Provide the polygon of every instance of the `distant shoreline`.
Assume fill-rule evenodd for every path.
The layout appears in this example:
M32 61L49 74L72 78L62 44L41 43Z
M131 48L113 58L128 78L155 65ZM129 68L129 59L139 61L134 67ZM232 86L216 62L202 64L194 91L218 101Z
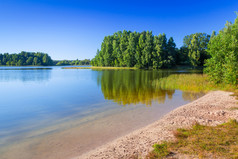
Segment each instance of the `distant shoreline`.
M79 67L75 66L69 67L62 67L62 69L130 69L134 70L139 69L141 68L131 67L108 67L104 66L106 67L102 66L91 66L87 67L86 65L81 65L85 67ZM204 68L202 67L197 67L185 66L181 66L180 65L170 68L167 69L196 69L201 70ZM143 69L143 68L140 70L156 70L154 69ZM165 69L156 69L159 70L168 70L164 68Z
M137 69L139 68L131 67L97 67L93 66L91 67L64 67L61 69Z
M152 150L152 145L161 141L166 141L175 139L172 132L178 128L188 128L196 122L197 122L203 125L209 125L214 126L225 122L230 119L234 119L238 120L238 110L232 110L233 107L238 107L237 101L231 92L218 91L214 91L209 93L202 97L190 103L180 107L172 111L163 117L159 120L145 127L130 133L127 135L110 142L73 159L78 159L85 158L83 159L110 158L129 158L135 155L137 155L143 158ZM175 154L175 157L179 157L180 154Z

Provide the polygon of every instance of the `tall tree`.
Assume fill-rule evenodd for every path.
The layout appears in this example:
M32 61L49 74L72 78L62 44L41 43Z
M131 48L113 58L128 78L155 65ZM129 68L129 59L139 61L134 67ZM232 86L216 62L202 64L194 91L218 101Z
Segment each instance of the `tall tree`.
M167 48L168 53L167 54L167 67L173 67L171 66L175 65L176 61L176 52L177 54L176 49L176 45L172 37L170 37L168 41Z
M138 44L136 48L136 53L135 57L136 61L136 67L139 68L143 68L142 60L143 62L144 58L144 55L143 57L142 51L144 50L145 44L145 32L142 32L139 37Z
M211 57L211 58L207 60L205 65L206 65L205 71L209 76L211 80L217 83L221 83L238 84L238 16L235 20L234 24L228 22L223 30L220 31L218 35L212 37L211 40L208 45L208 52Z
M136 47L136 40L135 33L130 33L128 41L128 47L126 57L126 63L127 67L133 67L135 65L135 61Z
M136 32L126 31L124 30L123 32L119 31L120 32L115 33L111 36L106 36L103 41L101 46L101 50L97 54L92 60L92 65L97 66L116 66L125 67L150 68L158 69L161 68L168 68L174 65L177 55L177 51L175 43L173 38L169 38L168 42L165 34L161 34L158 36L154 36L151 31L144 31L140 33Z
M183 47L188 49L188 57L191 65L196 67L197 66L201 66L203 65L205 60L209 58L209 57L206 50L207 48L207 46L210 40L210 35L209 35L205 33L196 33L194 34L193 34L185 36L183 42L184 42Z
M155 36L154 39L154 47L152 61L153 65L153 69L156 69L161 68L163 63L162 62L162 58L161 56L163 52L162 43L160 40L161 39L157 36Z

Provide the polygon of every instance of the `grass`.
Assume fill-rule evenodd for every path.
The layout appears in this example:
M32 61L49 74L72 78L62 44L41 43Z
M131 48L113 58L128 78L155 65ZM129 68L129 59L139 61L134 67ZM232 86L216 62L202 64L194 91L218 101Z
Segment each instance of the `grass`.
M190 129L178 129L174 133L176 140L172 142L164 142L160 144L156 144L152 147L155 149L146 156L151 159L160 158L164 158L174 153L185 154L189 156L196 156L200 158L229 158L233 159L238 158L238 124L236 120L231 120L228 122L214 127L210 126L204 126L196 124Z
M199 74L174 74L164 78L162 78L153 82L153 85L158 88L163 89L167 89L171 90L178 89L183 91L198 92L206 92L214 90L221 90L234 92L234 95L238 96L238 86L231 85L227 84L216 84L212 82L210 82L207 75Z
M61 69L136 69L138 68L132 67L98 67L92 66L94 67L64 67Z
M231 107L230 110L238 110L238 107Z

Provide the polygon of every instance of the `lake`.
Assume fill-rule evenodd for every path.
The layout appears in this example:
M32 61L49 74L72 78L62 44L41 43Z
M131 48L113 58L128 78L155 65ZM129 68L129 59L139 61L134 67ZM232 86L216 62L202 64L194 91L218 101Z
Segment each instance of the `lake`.
M184 73L202 73L195 70L165 70L161 71L143 70L102 70L80 69L63 69L60 67L0 67L0 126L0 159L9 159L16 158L20 159L41 158L71 158L97 147L105 143L151 123L157 120L170 111L180 106L188 103L202 96L204 93L195 93L185 92L178 90L169 90L157 89L153 87L153 81L173 74Z

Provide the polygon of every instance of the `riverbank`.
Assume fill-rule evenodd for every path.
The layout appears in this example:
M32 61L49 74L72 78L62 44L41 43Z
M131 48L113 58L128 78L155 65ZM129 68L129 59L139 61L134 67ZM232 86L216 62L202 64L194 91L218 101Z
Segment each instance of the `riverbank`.
M61 69L131 69L133 70L138 69L140 68L132 67L113 67L107 66L109 67L105 66L90 66L82 65L83 67L76 66L68 67L64 67ZM193 67L185 65L183 66L177 65L171 68L172 69L178 69L176 70L182 69L189 70L194 69L201 70L204 68L202 67ZM153 70L155 69L149 68L149 70Z
M133 69L133 70L138 68L134 67L98 67L92 66L90 67L64 67L61 69Z
M152 145L161 141L173 140L174 138L173 132L178 128L188 128L192 125L197 122L203 125L209 125L214 126L225 122L230 119L234 119L238 120L238 110L236 109L238 106L237 101L231 92L215 91L211 92L195 101L180 107L172 111L163 117L159 120L141 129L135 131L125 136L119 138L104 145L75 158L73 159L100 158L129 158L133 156L137 156L144 157L153 149ZM179 157L179 154L176 155Z

